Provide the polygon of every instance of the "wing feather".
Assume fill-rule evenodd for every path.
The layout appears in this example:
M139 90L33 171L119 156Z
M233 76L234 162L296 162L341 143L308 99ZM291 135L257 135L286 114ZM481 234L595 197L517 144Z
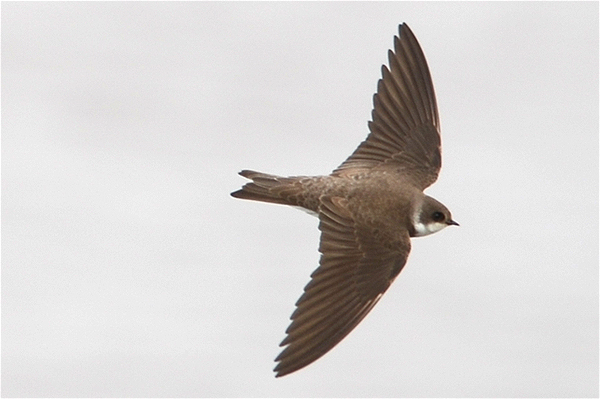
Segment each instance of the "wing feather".
M435 182L441 167L441 142L439 132L439 119L433 84L425 57L414 35L405 23L399 26L399 36L394 37L394 51L388 51L389 68L382 66L382 77L379 81L373 103L372 120L369 124L370 133L349 158L333 171L332 175L347 176L359 174L374 168L380 168L400 174L413 181L416 186L423 189Z
M321 236L320 250L322 254L319 268L312 273L312 278L296 304L297 307L291 317L292 322L286 331L287 336L280 345L286 347L276 359L278 363L275 369L278 377L291 373L311 363L325 354L341 341L368 313L387 289L405 264L410 248L410 240L407 231L396 249L389 249L382 246L371 230L362 226L358 226L344 205L344 200L338 197L323 197L319 212Z

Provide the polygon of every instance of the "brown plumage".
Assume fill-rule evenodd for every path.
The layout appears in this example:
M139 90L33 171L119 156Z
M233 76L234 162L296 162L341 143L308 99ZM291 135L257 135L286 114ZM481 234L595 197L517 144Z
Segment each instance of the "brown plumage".
M292 322L286 331L287 336L280 345L286 347L276 359L275 376L283 376L306 366L325 354L344 338L371 310L404 267L410 250L410 237L421 236L436 232L449 225L456 224L445 206L424 194L423 190L436 181L441 165L439 122L433 85L424 55L416 39L406 24L399 26L399 37L394 38L394 51L389 52L389 69L384 66L375 96L369 135L353 154L328 176L302 177L282 177L246 170L239 173L252 181L230 195L239 198L301 207L317 215L321 234L319 250L321 254L320 265L313 273L291 317Z

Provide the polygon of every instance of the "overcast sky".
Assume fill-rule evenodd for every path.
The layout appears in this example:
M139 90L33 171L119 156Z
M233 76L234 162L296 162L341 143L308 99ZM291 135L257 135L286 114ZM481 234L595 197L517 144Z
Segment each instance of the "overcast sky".
M464 3L2 3L2 396L598 396L598 2ZM327 174L344 160L366 136L375 86L400 22L408 22L423 48L434 80L442 124L443 166L438 182L426 192L447 205L461 226L415 240L407 266L370 315L338 347L307 368L277 380L271 370L295 303L319 261L317 219L287 207L232 199L229 194L245 182L236 172L246 168L282 175Z

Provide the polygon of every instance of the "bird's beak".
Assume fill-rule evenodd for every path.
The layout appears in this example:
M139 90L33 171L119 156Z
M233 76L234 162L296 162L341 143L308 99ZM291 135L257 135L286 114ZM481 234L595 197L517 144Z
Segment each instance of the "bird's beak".
M461 226L458 223L453 220L450 220L445 223L448 225L452 225Z

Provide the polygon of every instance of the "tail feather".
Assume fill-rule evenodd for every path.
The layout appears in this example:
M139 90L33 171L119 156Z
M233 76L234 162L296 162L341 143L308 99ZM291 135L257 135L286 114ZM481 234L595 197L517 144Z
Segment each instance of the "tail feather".
M303 189L298 178L290 177L282 177L249 170L243 170L238 174L253 181L246 184L239 190L231 193L232 197L243 199L282 204L289 205L298 205L298 197L301 193Z

